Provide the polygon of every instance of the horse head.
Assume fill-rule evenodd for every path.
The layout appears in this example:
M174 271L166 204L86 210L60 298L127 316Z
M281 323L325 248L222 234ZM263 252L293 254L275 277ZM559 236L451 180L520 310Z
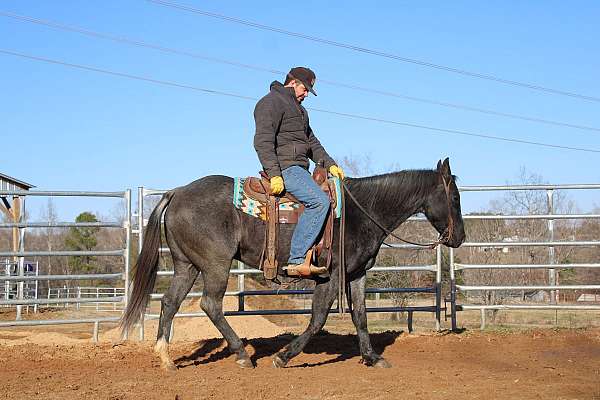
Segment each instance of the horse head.
M455 176L452 175L448 157L443 162L440 160L437 165L438 183L434 191L427 197L421 211L424 213L429 222L433 225L440 235L440 243L450 247L457 248L465 241L465 234L460 203L460 194L455 182Z

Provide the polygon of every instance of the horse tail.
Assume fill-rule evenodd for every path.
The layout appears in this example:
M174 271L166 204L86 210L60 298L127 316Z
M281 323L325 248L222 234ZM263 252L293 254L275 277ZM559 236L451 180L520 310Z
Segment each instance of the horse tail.
M127 306L120 320L120 327L122 335L126 332L139 320L147 305L149 300L149 296L154 287L157 275L159 255L159 248L161 240L161 220L163 212L172 199L174 192L170 191L165 193L149 217L148 223L143 242L142 248L133 271L132 287Z

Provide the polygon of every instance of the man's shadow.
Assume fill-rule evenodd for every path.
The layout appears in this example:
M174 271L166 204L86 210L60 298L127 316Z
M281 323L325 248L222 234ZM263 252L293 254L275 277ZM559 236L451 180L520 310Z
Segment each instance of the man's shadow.
M324 361L293 366L292 368L318 366L341 362L356 357L360 357L357 335L342 335L323 331L315 335L302 352L309 354L318 354L337 355L337 357ZM232 354L225 345L224 339L211 339L201 342L199 347L190 354L177 358L174 363L180 368L185 368L192 365L196 366L218 361L228 357ZM291 334L283 334L268 338L259 338L244 340L244 345L250 345L256 350L250 358L255 366L261 358L270 357L280 351L292 341L296 336ZM370 334L371 343L375 352L382 354L387 347L393 344L402 331L390 331L386 332Z

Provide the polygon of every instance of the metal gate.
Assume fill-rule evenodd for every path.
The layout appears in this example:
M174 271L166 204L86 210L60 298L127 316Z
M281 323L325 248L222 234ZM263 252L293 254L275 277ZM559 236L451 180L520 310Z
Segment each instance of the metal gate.
M17 306L16 321L0 321L0 327L53 325L90 323L94 325L93 338L94 342L98 340L98 329L101 322L117 322L120 317L99 317L79 319L22 320L22 306L35 306L57 304L120 303L127 304L128 298L127 290L123 295L113 296L95 296L72 298L37 298L29 299L25 297L24 289L25 283L44 281L73 281L97 279L114 280L121 283L124 288L129 281L131 238L131 189L120 192L62 191L42 191L2 190L0 196L11 196L25 198L29 196L50 197L84 197L121 198L126 204L126 215L123 223L109 222L59 222L55 223L43 222L32 222L0 223L0 228L12 229L17 228L21 239L19 251L0 252L0 257L9 257L15 259L18 266L18 274L14 276L0 276L0 282L17 282L17 297L13 299L0 299L0 305L11 306ZM50 228L67 228L69 227L103 227L124 229L125 235L125 247L120 249L97 251L26 251L25 230L29 229ZM24 261L26 257L35 257L38 256L122 256L123 266L122 272L109 274L30 275L25 275Z
M587 290L600 290L600 283L580 285L557 285L557 268L600 268L600 263L571 263L557 264L555 257L555 247L567 246L580 247L600 247L600 240L587 241L571 240L555 241L554 221L559 220L600 220L600 214L554 214L554 195L557 190L600 190L600 185L592 184L583 184L579 185L529 185L507 186L464 186L459 188L462 193L489 191L545 191L547 195L547 213L538 215L496 215L462 216L466 220L542 220L547 221L547 240L541 241L518 241L476 242L468 241L462 244L461 249L476 248L499 248L540 247L547 248L549 262L541 264L528 263L520 264L468 264L455 262L455 253L462 250L449 249L451 290L450 294L452 329L457 330L457 311L470 310L481 310L481 329L486 328L486 310L533 310L537 309L566 310L600 310L600 305L558 304L557 297L558 291ZM540 269L548 271L548 285L508 285L504 284L478 285L464 285L456 283L457 272L469 270L522 270L524 269ZM478 304L460 303L457 297L461 293L466 293L474 291L524 291L535 290L546 291L550 293L548 304Z

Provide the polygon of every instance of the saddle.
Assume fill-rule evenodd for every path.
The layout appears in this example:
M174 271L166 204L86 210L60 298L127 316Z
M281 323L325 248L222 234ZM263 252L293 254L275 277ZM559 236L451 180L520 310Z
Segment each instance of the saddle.
M248 198L257 201L266 211L266 227L265 238L259 266L263 271L266 280L276 280L278 267L277 260L277 254L279 230L279 224L297 224L300 216L304 211L304 206L290 193L284 192L280 195L272 195L268 176L261 170L261 177L249 177L244 180L243 187L244 193ZM328 269L331 262L332 253L333 223L335 216L332 211L336 206L336 197L335 186L327 178L327 169L317 165L313 173L313 179L329 197L331 204L323 233L318 243L314 245L312 249L308 251L306 262L310 263L313 256L318 260L323 251L327 251L326 265ZM310 276L309 272L302 276Z

